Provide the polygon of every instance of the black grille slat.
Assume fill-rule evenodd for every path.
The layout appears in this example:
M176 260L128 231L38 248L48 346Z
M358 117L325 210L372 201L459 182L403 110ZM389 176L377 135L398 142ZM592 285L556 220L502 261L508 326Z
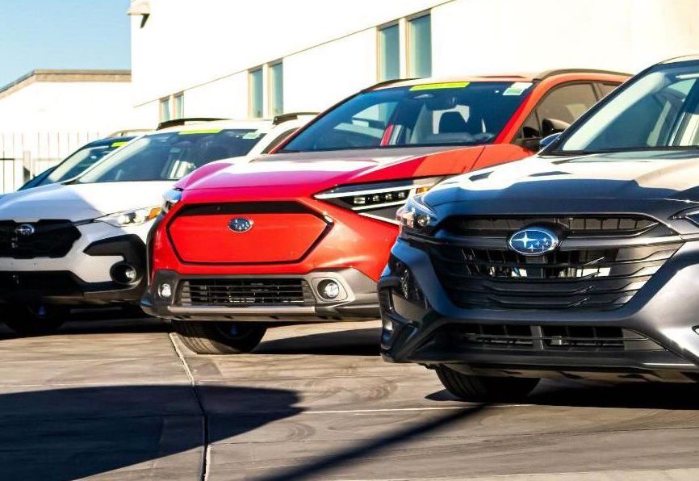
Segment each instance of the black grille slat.
M43 220L35 223L18 223L11 221L0 221L0 257L6 257L18 259L49 258L60 258L66 255L81 236L80 231L70 220ZM20 225L31 225L35 230L34 234L23 236L18 234L16 230Z
M231 306L237 307L254 306L284 306L295 305L302 306L314 304L314 298L308 283L302 279L278 279L274 278L264 279L254 278L256 279L205 279L187 280L182 282L178 295L178 302L183 305L192 306L216 306L220 307Z
M439 281L454 304L466 308L523 309L576 309L613 310L625 305L677 251L682 245L682 241L666 238L677 234L665 225L652 219L630 216L555 216L557 217L481 218L456 217L446 219L433 239L422 246L429 254ZM533 226L544 226L558 231L563 242L558 249L540 256L525 256L508 249L507 240L518 230ZM612 245L602 246L609 239L618 239ZM566 245L566 240L575 237L576 243ZM633 240L623 241L632 235Z
M573 217L561 215L562 216L536 217L525 216L515 217L452 217L443 224L443 228L455 235L472 236L498 236L516 231L533 224L553 226L557 226L569 233L571 237L583 236L588 237L604 237L611 236L618 237L635 236L655 231L654 235L673 235L672 231L667 227L653 219L636 216L579 216Z
M612 352L635 351L661 351L665 349L652 340L641 334L634 331L616 327L600 326L553 326L473 324L459 325L455 324L442 327L436 337L437 341L455 348L535 351L566 352Z

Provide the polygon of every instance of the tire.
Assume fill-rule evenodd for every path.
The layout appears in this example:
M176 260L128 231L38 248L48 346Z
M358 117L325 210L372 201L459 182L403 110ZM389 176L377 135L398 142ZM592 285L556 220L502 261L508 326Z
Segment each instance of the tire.
M266 327L255 324L228 322L218 322L172 321L173 328L183 342L189 349L198 354L238 354L251 352L260 342L266 331Z
M463 401L480 402L510 402L524 399L537 385L540 379L534 378L490 377L466 375L443 365L437 367L436 372L443 386L451 393Z
M68 307L45 305L39 306L17 305L2 306L3 314L3 321L12 331L21 336L31 337L51 334L56 332L64 322L68 320L70 312Z

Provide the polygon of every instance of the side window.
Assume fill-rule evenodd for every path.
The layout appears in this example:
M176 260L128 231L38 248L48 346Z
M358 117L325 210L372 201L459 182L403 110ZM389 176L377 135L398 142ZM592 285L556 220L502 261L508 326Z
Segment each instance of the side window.
M598 83L597 85L602 95L601 99L602 98L606 97L608 95L613 91L619 86L619 84L603 83Z
M525 122L519 138L542 138L565 129L597 102L597 99L592 84L586 83L564 85L552 90L536 108Z

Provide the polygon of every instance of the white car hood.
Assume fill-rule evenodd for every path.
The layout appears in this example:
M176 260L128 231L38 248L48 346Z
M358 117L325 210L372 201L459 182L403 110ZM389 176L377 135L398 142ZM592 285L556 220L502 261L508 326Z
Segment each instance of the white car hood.
M12 220L18 222L34 222L44 219L59 219L75 221L87 220L118 212L147 207L161 206L163 193L172 187L173 182L152 181L154 182L125 182L65 185L55 184L9 194L0 198L0 220Z

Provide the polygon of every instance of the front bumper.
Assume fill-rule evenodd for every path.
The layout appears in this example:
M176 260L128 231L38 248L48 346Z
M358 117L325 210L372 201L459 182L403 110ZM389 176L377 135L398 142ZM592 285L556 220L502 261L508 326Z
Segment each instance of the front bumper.
M610 374L618 379L673 380L699 380L699 303L695 294L699 291L699 242L687 242L628 303L619 309L607 311L576 310L476 309L459 308L452 303L442 288L427 254L400 239L391 254L409 267L423 292L426 303L408 302L400 293L400 278L388 268L379 284L384 331L382 337L382 355L386 360L394 362L413 362L431 366L446 364L465 372L546 377L580 377L589 378ZM507 349L493 345L466 346L445 338L443 334L450 327L476 326L530 326L534 329L556 327L583 328L598 327L628 330L645 337L655 344L656 348L637 350L618 349L612 350L540 348L535 341L532 347L511 346Z
M376 283L371 279L357 270L349 268L335 271L317 271L302 275L228 275L204 276L182 275L170 270L157 270L141 302L141 307L147 313L153 316L175 320L220 321L286 323L330 322L342 320L357 320L378 319L379 309L376 293ZM228 302L219 302L214 305L182 301L182 290L185 282L201 280L214 282L242 280L246 282L282 280L300 280L306 287L307 293L305 302L300 305L266 303L264 299L246 302L235 300ZM340 287L340 294L336 300L326 300L319 294L319 285L326 280L335 281ZM159 286L169 283L172 294L170 298L163 298L159 293ZM252 298L258 295L251 291L247 295Z
M144 292L147 278L146 273L145 246L140 229L132 232L99 223L80 226L81 235L66 256L58 258L44 258L22 259L0 258L0 303L53 303L73 305L96 305L118 303L137 303ZM137 275L132 282L118 282L115 270L126 264L135 268Z

